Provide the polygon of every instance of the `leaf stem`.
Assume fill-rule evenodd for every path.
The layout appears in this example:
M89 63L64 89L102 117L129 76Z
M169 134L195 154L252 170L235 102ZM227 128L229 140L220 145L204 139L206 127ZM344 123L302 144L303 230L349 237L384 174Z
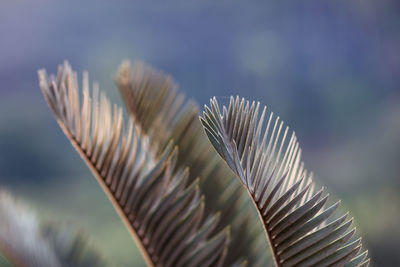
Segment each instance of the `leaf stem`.
M268 230L266 225L264 222L264 220L259 208L253 196L249 190L247 186L245 186L245 187L249 194L251 198L253 204L254 204L257 211L257 213L260 219L263 226L264 231L266 236L268 240L269 245L271 250L271 253L273 256L275 266L278 267L280 266L278 257L277 252L274 247Z

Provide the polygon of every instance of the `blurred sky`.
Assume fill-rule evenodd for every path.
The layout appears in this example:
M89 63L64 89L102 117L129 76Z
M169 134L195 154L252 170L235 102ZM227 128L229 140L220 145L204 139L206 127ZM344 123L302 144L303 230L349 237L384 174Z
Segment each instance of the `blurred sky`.
M121 103L113 82L113 76L122 59L141 60L172 75L186 95L196 100L202 107L214 94L223 101L231 95L239 95L265 104L295 130L302 146L305 164L337 196L344 199L347 206L355 217L377 266L400 266L400 257L397 252L400 242L398 224L400 213L400 2L395 0L279 1L132 1L97 1L1 0L0 8L0 183L30 202L46 216L58 215L69 222L88 228L99 243L107 243L114 234L123 240L125 249L122 253L103 244L111 261L122 265L133 262L129 251L133 248L110 204L91 217L86 209L93 209L97 202L108 203L89 172L70 146L53 119L38 87L37 69L45 67L50 72L55 72L58 65L66 59L80 72L87 68L91 79L100 81L100 86L116 103ZM59 188L67 188L65 197Z

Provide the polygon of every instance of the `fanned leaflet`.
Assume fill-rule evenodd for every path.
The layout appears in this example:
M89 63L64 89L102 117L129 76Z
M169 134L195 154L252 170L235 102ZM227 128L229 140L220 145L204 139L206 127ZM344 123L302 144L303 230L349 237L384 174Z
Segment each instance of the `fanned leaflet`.
M229 107L223 106L222 114L217 100L213 98L210 102L210 107L205 106L201 122L210 141L219 154L236 174L247 189L252 198L264 225L265 232L270 243L276 266L368 266L367 252L361 252L361 238L352 237L356 229L351 228L352 219L346 221L347 214L340 217L335 212L339 202L325 208L328 196L323 188L318 190L312 180L312 175L306 171L301 160L301 151L294 133L290 134L288 129L278 117L274 118L273 113L267 114L266 107L261 108L259 103L246 101L242 99L231 97Z
M41 266L64 267L76 266L76 267L99 266L107 266L100 252L91 246L83 233L69 230L55 223L49 224L48 222L40 220L36 214L20 201L15 199L11 194L3 189L0 189L0 216L1 220L0 227L0 253L15 266Z
M190 100L185 102L185 97L178 92L177 86L173 82L172 78L141 63L135 63L132 69L129 62L123 62L118 70L116 81L128 110L139 126L141 130L152 137L152 145L161 153L162 149L171 141L180 148L176 166L190 166L189 182L199 177L201 190L205 194L206 206L205 214L211 214L217 211L221 211L221 220L216 230L220 230L228 224L232 224L231 235L231 240L225 265L242 264L244 260L251 266L265 266L268 261L268 255L264 253L267 246L261 227L258 223L257 214L253 209L249 209L250 201L239 182L233 179L234 174L216 154L205 136L198 118L199 110L196 104Z
M64 66L60 66L56 77L52 76L48 77L44 70L39 71L40 87L61 128L86 163L109 198L140 248L149 266L219 266L223 263L229 239L229 228L223 229L216 234L212 234L219 220L219 215L204 216L204 199L199 190L198 181L188 182L188 169L176 167L177 149L172 150L171 145L166 146L162 153L155 155L149 145L150 140L137 129L135 121L131 119L128 124L124 123L121 109L114 106L113 111L109 102L103 93L98 103L98 86L94 86L92 100L89 94L89 85L87 72L83 77L83 99L80 109L77 75L66 62Z

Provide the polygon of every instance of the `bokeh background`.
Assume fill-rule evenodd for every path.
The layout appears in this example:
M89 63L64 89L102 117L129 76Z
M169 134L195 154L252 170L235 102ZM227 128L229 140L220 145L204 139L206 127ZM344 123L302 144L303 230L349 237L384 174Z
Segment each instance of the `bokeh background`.
M112 78L122 59L141 60L172 75L186 95L196 100L202 107L214 95L224 99L233 94L260 101L282 117L296 133L302 145L305 164L353 213L376 266L400 266L400 194L400 2L396 0L276 1L135 1L131 0L119 1L93 0L88 1L18 0L1 0L0 5L0 184L25 201L45 219L61 221L70 228L84 229L110 262L118 266L143 266L143 261L127 232L95 180L56 124L38 88L37 69L45 67L51 73L67 58L77 71L89 70L91 80L97 80L114 102L121 103Z

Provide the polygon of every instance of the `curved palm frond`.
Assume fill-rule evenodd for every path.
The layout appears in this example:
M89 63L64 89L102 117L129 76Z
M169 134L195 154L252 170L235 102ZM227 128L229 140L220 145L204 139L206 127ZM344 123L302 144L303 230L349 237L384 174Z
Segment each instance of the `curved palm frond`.
M171 145L167 146L160 155L155 155L149 147L150 140L137 129L133 119L125 126L121 109L114 106L113 113L110 104L103 93L100 98L98 103L98 88L94 85L93 100L89 95L88 73L84 73L82 107L80 107L77 76L66 62L64 66L60 66L57 76L48 78L44 70L39 71L40 85L45 97L61 128L88 166L106 193L137 243L149 266L187 266L190 262L190 266L220 266L225 258L230 229L224 229L215 235L211 235L219 219L217 215L210 215L204 221L204 199L198 187L198 181L194 181L188 185L188 169L176 168L177 150L171 151Z
M274 118L273 113L267 114L266 107L260 110L260 104L231 97L229 107L223 106L222 114L217 101L214 97L210 102L210 108L206 106L201 120L208 138L216 150L240 179L250 194L263 222L265 231L277 266L368 266L367 252L361 252L361 238L352 238L355 231L351 226L352 219L346 221L347 214L340 217L331 216L338 207L339 201L324 209L328 198L323 189L318 189L312 180L312 175L306 171L301 160L301 152L294 132L290 135L288 129L278 117Z
M234 174L216 154L205 136L198 118L200 110L193 100L185 101L184 95L178 92L178 88L171 77L140 63L135 63L132 69L128 61L122 63L117 73L116 82L128 110L143 131L152 137L153 144L160 153L171 141L180 148L176 166L190 166L189 182L200 177L200 186L205 196L207 207L204 214L211 214L217 211L221 211L221 219L216 231L230 224L232 225L231 234L231 242L225 264L229 266L247 261L250 266L265 266L269 260L263 248L260 254L258 248L268 247L263 235L261 225L254 225L258 221L256 211L248 209L250 200L238 181L232 178Z
M16 266L44 266L65 267L74 266L78 267L95 266L107 266L101 255L98 251L88 244L87 238L83 234L62 228L60 226L41 221L34 212L27 208L25 204L20 201L15 199L10 193L4 190L0 190L0 250L8 260Z

